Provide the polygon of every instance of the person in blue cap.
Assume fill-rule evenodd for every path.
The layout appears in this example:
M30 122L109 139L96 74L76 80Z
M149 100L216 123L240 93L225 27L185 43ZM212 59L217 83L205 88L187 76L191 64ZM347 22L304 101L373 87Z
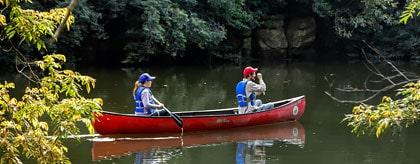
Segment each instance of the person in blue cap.
M164 110L158 110L163 108L165 104L163 104L156 99L153 95L151 90L152 82L156 77L152 76L147 73L142 73L144 74L141 74L136 82L133 90L133 94L135 101L136 106L135 110L135 114L138 115L147 115L156 116L167 115L166 111Z

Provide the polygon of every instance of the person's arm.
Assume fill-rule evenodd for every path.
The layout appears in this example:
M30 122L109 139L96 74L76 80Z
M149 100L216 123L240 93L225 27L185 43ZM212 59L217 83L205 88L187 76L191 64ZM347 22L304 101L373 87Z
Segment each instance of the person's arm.
M263 93L266 91L266 86L263 80L261 78L259 81L259 84L256 83L251 81L251 82L248 83L247 88L248 92Z
M152 99L158 104L161 105L162 108L164 106L164 104L160 102L152 95Z
M262 75L261 73L257 73L257 77L259 80L259 84L262 85L263 85L264 91L262 92L257 92L258 96L259 95L262 93L264 95L265 95L266 87L266 85L263 80Z
M144 90L141 96L141 97L144 107L145 108L149 109L150 108L160 108L161 106L162 105L155 104L151 104L150 102L150 98L151 100L153 96L151 94L148 90Z

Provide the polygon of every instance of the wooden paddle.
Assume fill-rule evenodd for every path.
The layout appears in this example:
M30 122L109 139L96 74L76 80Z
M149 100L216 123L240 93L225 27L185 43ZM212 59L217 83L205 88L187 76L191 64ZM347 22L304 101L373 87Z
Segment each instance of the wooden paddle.
M166 108L167 107L163 106L163 109L166 110L173 119L177 125L181 128L183 128L183 121L179 116L174 113L173 113Z

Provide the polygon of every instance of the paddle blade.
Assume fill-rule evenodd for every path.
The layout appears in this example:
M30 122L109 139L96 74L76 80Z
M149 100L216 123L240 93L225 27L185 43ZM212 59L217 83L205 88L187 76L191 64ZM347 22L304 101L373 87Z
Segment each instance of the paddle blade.
M179 127L182 128L183 126L183 121L177 114L173 113L172 112L174 120Z
M174 113L173 113L170 111L165 107L162 109L166 110L173 119L177 125L181 128L183 128L183 122L181 118L177 115Z

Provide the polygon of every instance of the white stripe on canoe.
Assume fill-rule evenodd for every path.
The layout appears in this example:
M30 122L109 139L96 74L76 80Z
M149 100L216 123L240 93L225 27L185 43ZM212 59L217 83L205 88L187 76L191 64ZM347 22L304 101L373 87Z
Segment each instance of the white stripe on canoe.
M162 140L175 139L179 139L183 137L163 137L147 138L120 138L104 137L95 137L91 139L87 139L94 142L103 142L120 141L132 141L149 140Z

